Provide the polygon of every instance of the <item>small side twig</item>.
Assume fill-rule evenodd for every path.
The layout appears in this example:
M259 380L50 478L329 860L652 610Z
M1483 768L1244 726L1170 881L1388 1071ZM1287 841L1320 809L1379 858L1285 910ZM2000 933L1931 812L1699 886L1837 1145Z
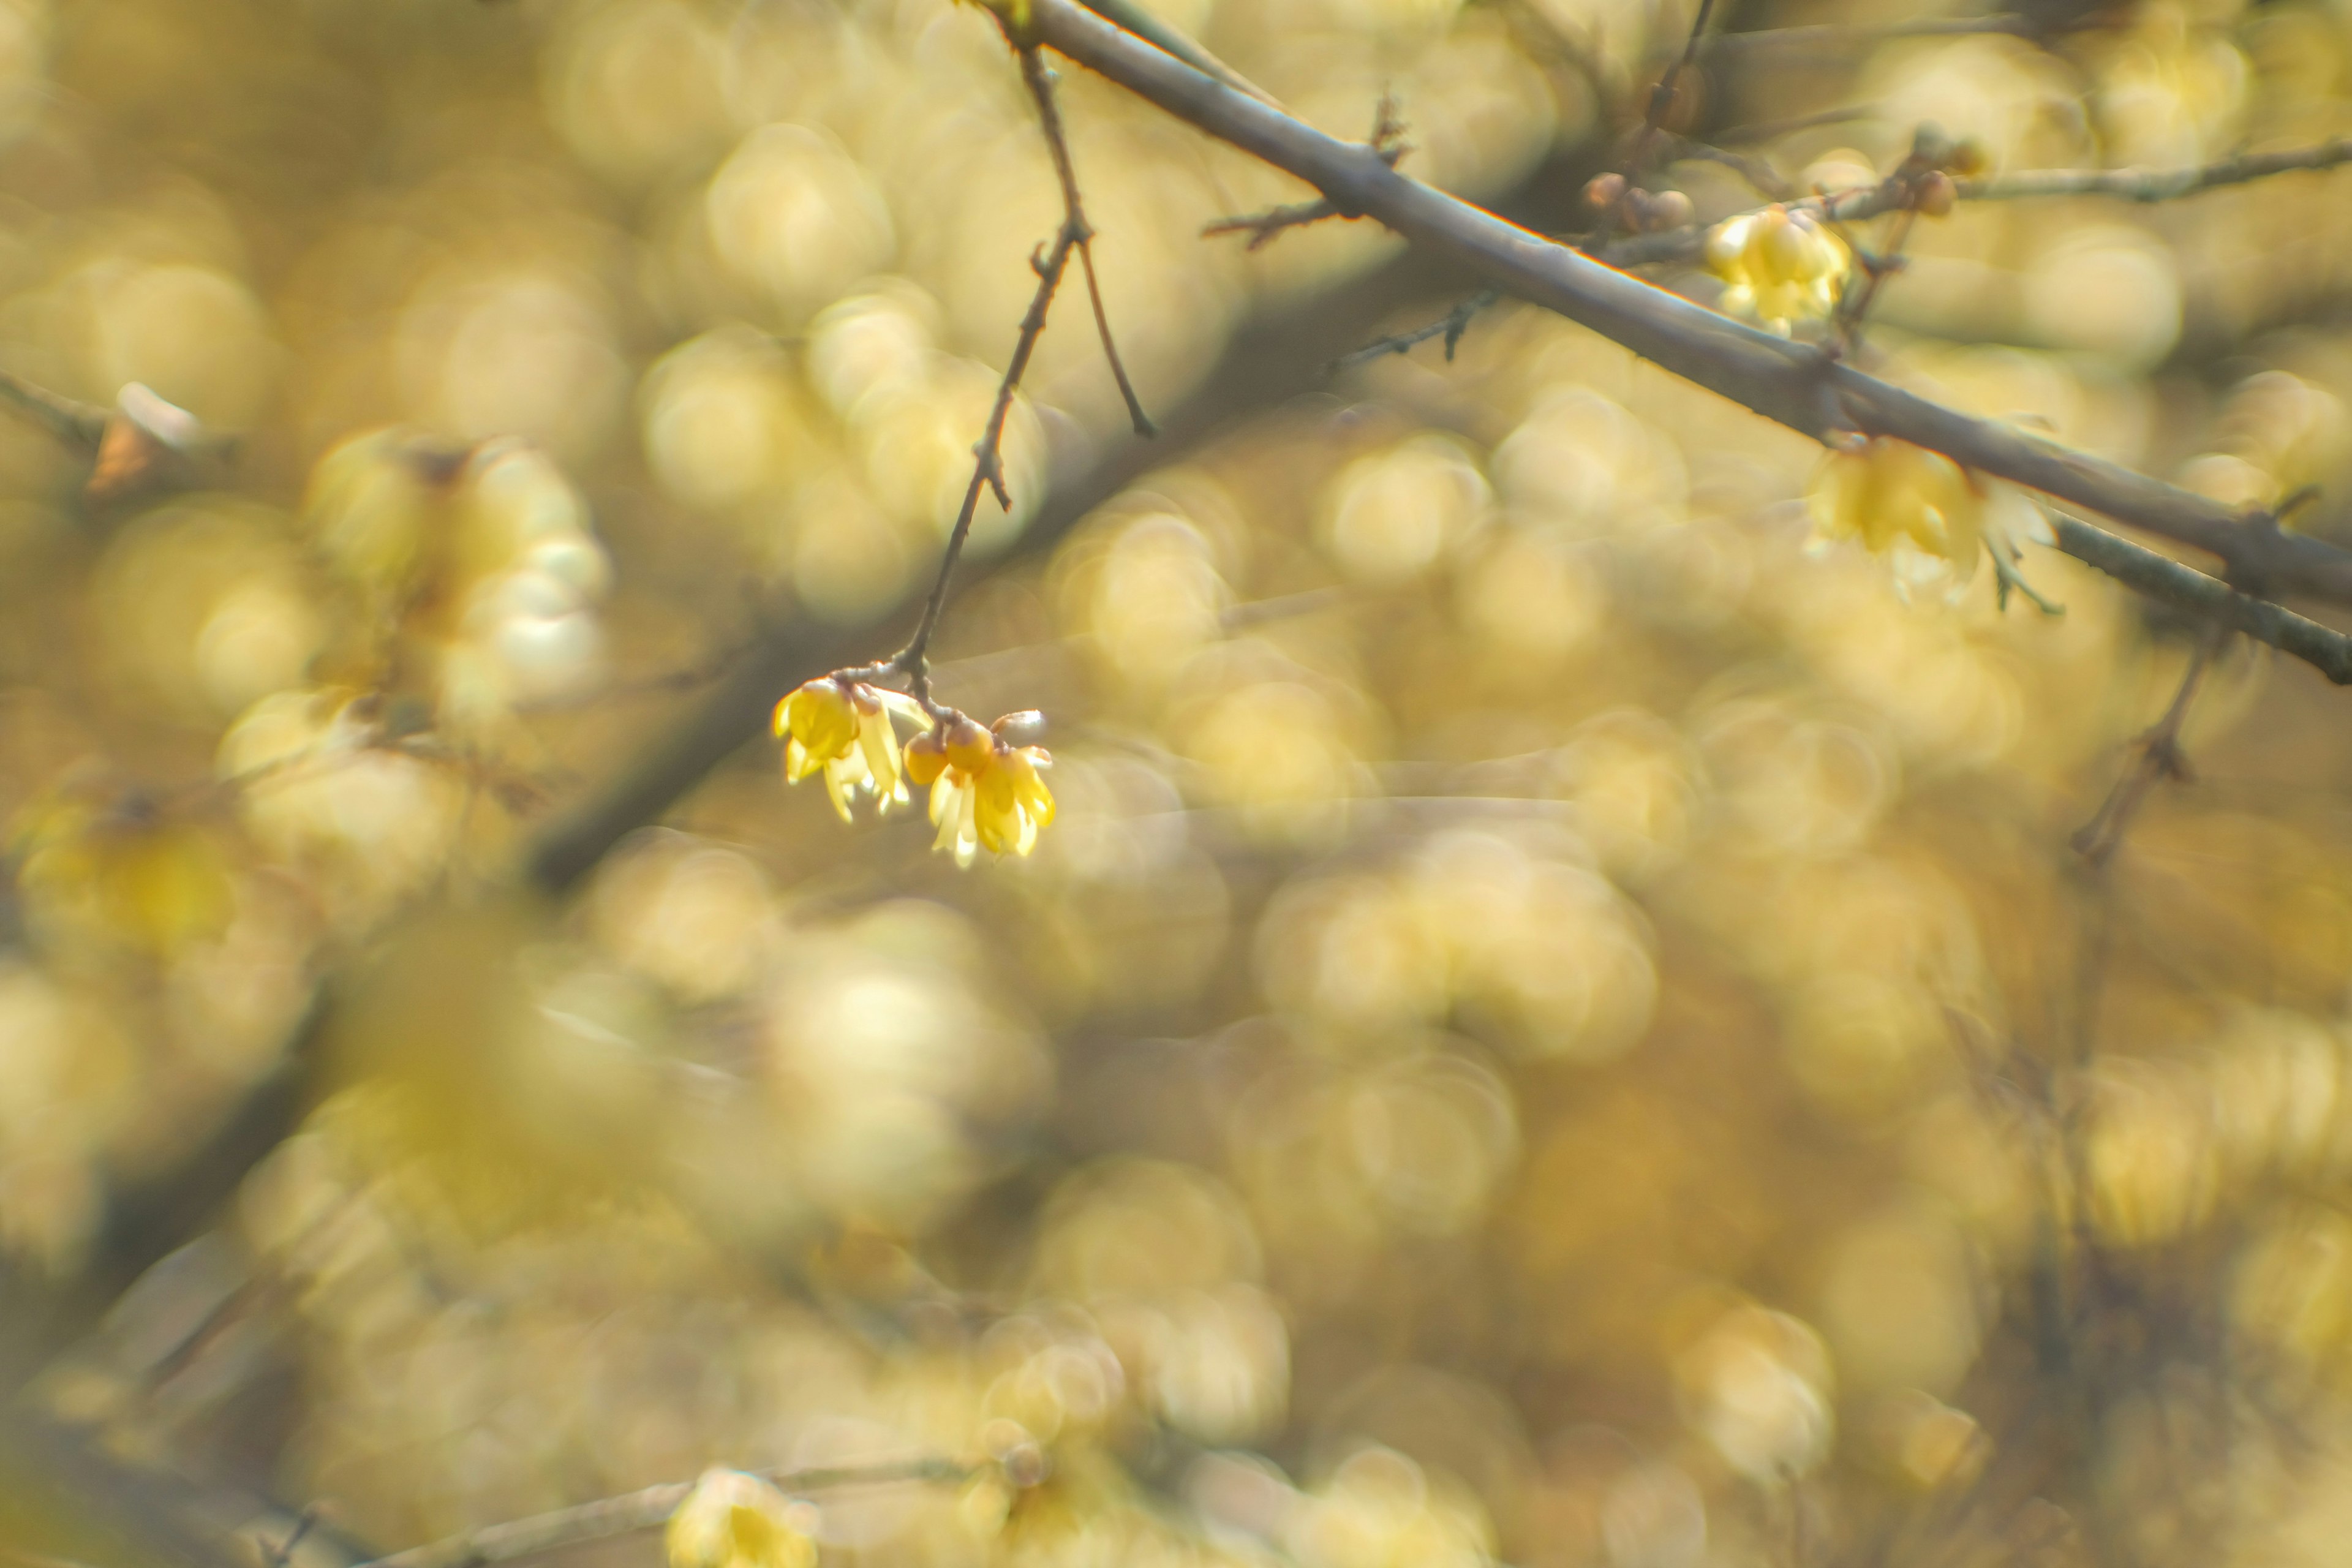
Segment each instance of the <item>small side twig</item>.
M2180 732L2206 671L2229 634L2226 626L2209 622L2201 632L2177 691L2161 719L2142 739L2139 754L2125 775L2116 783L2095 816L2070 838L2071 845L2094 869L2104 868L2118 848L2150 790L2162 778L2186 782L2192 774L2179 743Z
M1381 338L1333 361L1328 368L1331 374L1391 354L1404 354L1422 342L1442 336L1445 359L1452 362L1459 342L1475 316L1498 302L1502 296L1499 289L1490 286L1476 290L1437 321L1407 331Z
M58 438L94 453L100 444L110 417L107 409L68 398L8 372L0 371L0 400Z
M1032 265L1038 279L982 437L974 447L974 468L916 628L904 647L886 660L854 674L870 679L894 675L905 677L908 689L936 719L944 717L930 697L928 649L983 491L992 492L1005 510L1013 504L1003 477L1002 444L1004 426L1073 252L1079 256L1104 350L1137 433L1147 437L1157 434L1129 378L1111 335L1091 255L1092 230L1085 216L1073 163L1053 91L1053 77L1035 45L1015 42L1024 81L1036 105L1064 195L1065 219L1051 247L1033 255Z
M1665 121L1675 103L1681 75L1695 64L1713 8L1714 0L1700 0L1682 51L1670 61L1648 93L1642 123L1633 133L1616 174L1599 176L1586 187L1586 201L1598 209L1599 225L1583 247L1589 251L1602 244L1621 226L1642 228L1661 226L1631 221L1638 216L1630 210L1639 192L1635 181L1651 160L1658 138L1666 134ZM1672 221L1686 218L1690 211L1686 201Z
M2300 172L2322 172L2352 163L2352 136L2294 149L2239 156L2211 163L2172 170L2045 170L2001 176L1955 179L1953 193L1961 201L2004 201L2096 195L2148 204L2183 198L2213 189ZM1688 225L1675 228L1631 236L1591 252L1598 258L1620 268L1652 263L1696 261L1702 257L1709 225ZM1878 184L1813 195L1786 204L1840 222L1860 222L1904 207L1910 198L1905 183L1893 176Z
M1244 250L1255 252L1286 231L1337 217L1352 219L1362 215L1345 212L1327 197L1303 203L1281 205L1259 213L1223 218L1205 226L1202 232L1203 238L1234 234L1248 234ZM1385 163L1393 167L1412 148L1403 140L1406 129L1394 97L1384 93L1378 105L1371 137L1367 144Z

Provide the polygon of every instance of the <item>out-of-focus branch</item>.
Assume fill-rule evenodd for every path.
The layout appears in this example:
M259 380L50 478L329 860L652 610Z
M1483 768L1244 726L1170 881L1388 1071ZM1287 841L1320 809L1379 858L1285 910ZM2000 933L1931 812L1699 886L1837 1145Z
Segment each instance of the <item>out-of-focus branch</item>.
M974 447L975 464L931 589L913 634L900 651L873 668L875 672L904 675L917 699L932 709L927 653L982 493L991 489L1008 510L1011 503L1003 475L1002 437L1012 405L1045 325L1050 308L1072 254L1081 257L1105 350L1138 435L1150 436L1155 430L1140 406L1112 342L1091 259L1091 229L1084 216L1072 162L1054 100L1050 77L1034 46L1018 48L1024 80L1038 108L1065 198L1065 219L1050 248L1031 260L1038 279L982 437Z
M1445 358L1451 362L1460 341L1477 314L1497 303L1501 297L1500 291L1489 286L1475 291L1438 321L1400 333L1380 338L1333 362L1331 368L1334 372L1391 354L1403 354L1421 342L1442 336Z
M1996 16L1983 17L1927 19L1876 26L1822 24L1719 34L1707 40L1704 51L1711 56L1764 50L1790 50L1818 52L1837 49L1864 49L1885 42L1922 37L1995 35L2035 37L2052 31L2021 16Z
M2352 162L2352 137L2340 137L2305 147L2241 155L2207 164L2175 170L2031 171L2011 175L1958 182L1958 195L1971 200L1999 200L2078 195L2108 196L2142 203L2155 203L2188 196L2216 187L2248 183L2284 174L2328 170Z
M2212 163L2173 170L2050 170L1954 181L1955 193L1963 201L1999 201L2088 195L2151 203L2178 199L2219 187L2248 183L2291 173L2326 171L2352 162L2352 136L2300 148L2235 157ZM1693 225L1619 240L1597 253L1601 260L1620 268L1670 261L1696 261L1703 256L1707 226ZM1844 222L1860 221L1902 208L1908 199L1901 181L1890 180L1874 186L1803 198L1786 204Z
M95 453L109 419L107 409L64 396L13 374L0 370L0 400L62 441Z
M483 1527L364 1563L360 1568L473 1568L662 1526L694 1489L693 1481L662 1484L518 1521ZM857 1487L905 1483L957 1484L974 1474L970 1468L940 1458L869 1465L758 1472L789 1495Z
M2203 677L2229 632L2220 622L2207 622L2200 633L2177 690L2161 720L2144 736L2133 765L2115 785L2095 816L2073 836L2070 841L2094 869L2104 868L2117 850L2147 795L2161 779L2187 780L2190 773L2179 739Z
M1839 428L1892 437L1948 455L1958 463L2222 558L2231 579L2273 594L2300 594L2352 604L2352 552L2276 529L2253 526L2214 501L2012 426L1975 418L1911 394L1822 353L1727 319L1403 175L1364 147L1345 143L1226 88L1138 42L1067 0L1032 0L1037 35L1055 48L1185 121L1308 182L1340 207L1362 211L1412 241L1474 267L1497 286L1596 331L1675 374L1816 439Z

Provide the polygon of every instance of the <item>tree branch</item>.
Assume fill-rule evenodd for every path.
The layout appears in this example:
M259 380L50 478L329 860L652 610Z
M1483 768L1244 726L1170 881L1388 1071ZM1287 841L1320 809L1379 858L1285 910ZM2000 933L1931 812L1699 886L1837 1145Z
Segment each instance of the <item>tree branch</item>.
M376 1560L359 1568L478 1568L581 1543L660 1527L695 1489L693 1481L663 1484L513 1521L482 1527ZM872 1465L758 1472L786 1493L798 1494L850 1487L913 1482L955 1484L971 1477L971 1468L942 1458L928 1458Z
M1816 350L1744 326L1401 174L1367 148L1339 142L1149 48L1068 0L1033 0L1036 35L1059 51L1183 120L1306 181L1343 209L1365 212L1412 241L1471 266L1497 286L1600 332L1671 372L1814 438L1842 427L1895 437L1943 453L1962 464L2221 557L2232 579L2271 593L2294 593L2352 604L2352 552L2284 531L2254 527L2214 501L2020 429L1964 416L1830 359Z
M2326 171L2352 162L2352 136L2304 147L2258 154L2244 154L2212 163L2173 170L2050 170L1954 181L1957 196L1969 201L2000 201L2093 195L2151 204L2181 198L2222 186L2252 182L2289 173ZM1695 261L1702 258L1708 225L1693 225L1622 239L1599 251L1600 259L1619 268L1673 261ZM1857 222L1904 207L1909 200L1903 182L1892 179L1873 186L1786 203L1844 222Z
M2059 549L2142 594L2261 641L2313 666L2336 685L2352 684L2352 638L2270 601L2241 593L2217 579L2074 518L2058 513L2053 520Z

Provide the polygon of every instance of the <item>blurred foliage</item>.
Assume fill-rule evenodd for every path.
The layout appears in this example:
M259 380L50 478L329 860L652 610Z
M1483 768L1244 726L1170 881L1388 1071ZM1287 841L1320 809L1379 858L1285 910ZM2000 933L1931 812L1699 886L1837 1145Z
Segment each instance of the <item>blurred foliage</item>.
M1005 558L1045 499L1129 438L1081 301L1066 297L1006 434L1010 513L987 505L938 650L944 701L1050 716L1060 818L1032 858L957 870L903 817L845 826L756 746L556 908L509 889L514 859L774 624L856 627L882 658L933 565L1059 198L1015 70L982 12L929 0L0 0L0 368L91 406L180 410L239 441L233 468L110 469L36 422L0 423L0 1241L13 1271L70 1279L126 1185L164 1175L297 1048L324 1053L332 1090L208 1233L157 1268L29 1396L130 1460L332 1514L292 1555L301 1568L707 1471L681 1562L1441 1568L1858 1563L2331 1563L2352 1529L2352 734L2342 696L2266 650L2226 649L2188 721L2194 778L2158 791L2104 872L2066 848L2181 677L2193 636L2054 553L2029 563L2063 616L1997 608L1988 575L1916 605L1858 547L1807 548L1811 447L1538 310L1496 307L1459 343L1345 371L1314 396L1215 409L1048 553ZM1874 369L2241 505L2323 487L2302 526L2341 530L2352 450L2352 174L2300 174L2150 207L2092 199L1969 204L1919 226L1873 314ZM2000 171L2180 163L2352 133L2352 10L2319 0L2040 7L2049 36L1860 33L1702 55L1674 110L1679 162L1637 173L1713 223L1764 199L1704 142L1736 143L1796 189L1874 180L1932 120ZM1156 0L1153 7L1322 128L1357 136L1385 89L1410 121L1408 172L1564 231L1690 23L1687 11L1604 0ZM1364 225L1318 225L1253 251L1197 237L1209 220L1299 196L1280 178L1073 70L1062 85L1114 326L1148 406L1181 406L1254 312L1315 310L1402 249ZM929 1457L977 1466L967 1483L824 1489L793 1504L731 1472ZM1717 25L1885 24L1926 12L1758 0ZM1444 297L1354 324L1360 342L1444 313ZM336 1005L320 1042L298 1026L327 975ZM596 1551L653 1563L650 1534Z

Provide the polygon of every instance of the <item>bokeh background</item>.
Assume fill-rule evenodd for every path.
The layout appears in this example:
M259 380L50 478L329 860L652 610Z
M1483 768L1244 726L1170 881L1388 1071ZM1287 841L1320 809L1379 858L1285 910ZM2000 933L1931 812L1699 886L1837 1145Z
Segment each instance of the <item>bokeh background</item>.
M1062 86L1113 326L1162 439L1135 443L1077 298L1064 298L1007 438L1013 512L986 507L938 649L946 700L1048 714L1061 815L1031 858L955 871L919 821L840 823L756 741L556 900L515 868L778 637L880 658L928 582L1059 199L1013 59L982 11L927 0L0 0L0 369L103 410L137 382L238 446L91 489L92 454L32 419L0 421L0 1240L17 1297L0 1506L34 1552L81 1562L247 1562L320 1504L293 1563L316 1568L698 1472L1001 1453L1015 1424L1051 1473L816 1493L828 1563L1446 1568L1856 1563L2330 1563L2352 1534L2352 700L2264 649L2225 648L2187 725L2193 778L2160 787L2104 870L2069 849L2179 681L2195 634L2047 551L2024 568L2065 613L1903 600L1878 561L1807 547L1812 446L1531 309L1486 310L1460 341L1329 371L1343 352L1439 316L1471 291L1364 224L1324 224L1251 252L1202 226L1302 192L1076 71ZM1873 318L1874 370L2241 505L2323 486L2302 527L2341 530L2352 441L2352 174L2300 174L2149 207L2096 199L1972 204L1920 226ZM2008 31L1906 33L1929 8L1725 5L1705 50L1643 182L1717 216L1890 170L1929 121L2003 171L2178 165L2352 133L2352 8L2327 3L2038 5ZM1392 93L1417 175L1555 233L1586 227L1582 182L1614 165L1690 11L1623 0L1161 0L1154 6L1320 127L1360 137ZM126 1194L171 1189L288 1082L299 1086L220 1205L179 1217L136 1283L106 1275ZM646 1534L577 1560L653 1563Z

